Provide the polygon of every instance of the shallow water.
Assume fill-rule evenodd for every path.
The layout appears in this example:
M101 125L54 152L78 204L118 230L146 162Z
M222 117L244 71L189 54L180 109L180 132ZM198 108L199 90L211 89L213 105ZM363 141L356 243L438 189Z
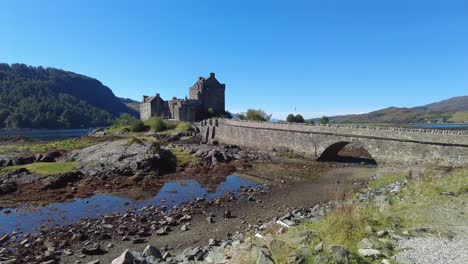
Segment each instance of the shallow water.
M435 129L461 129L465 128L468 129L468 123L464 124L416 124L412 125L412 126L420 128Z
M16 230L26 232L30 232L38 228L43 225L49 225L49 226L70 224L76 222L81 218L89 217L93 218L112 213L120 212L124 212L132 208L140 208L149 205L157 206L162 205L169 207L177 205L183 202L192 200L197 197L203 197L206 199L211 199L222 196L227 192L232 192L240 189L241 186L249 187L257 185L257 183L237 176L232 175L226 177L225 181L219 184L215 189L203 188L198 181L191 179L165 183L158 193L152 197L136 201L128 198L124 198L105 194L98 194L88 198L78 199L71 202L58 203L54 203L41 207L22 207L15 209L6 209L0 210L0 233L7 233ZM8 214L4 212L8 210L12 212Z
M80 137L87 134L93 130L91 129L64 129L60 130L0 130L0 136L22 136L33 139L43 141L61 140L63 139Z

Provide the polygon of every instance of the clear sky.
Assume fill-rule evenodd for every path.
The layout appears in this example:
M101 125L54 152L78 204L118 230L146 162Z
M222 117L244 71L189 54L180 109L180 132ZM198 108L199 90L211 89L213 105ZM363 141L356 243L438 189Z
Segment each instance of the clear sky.
M306 117L365 112L391 106L416 106L460 95L468 95L468 1L434 0L322 0L286 1L222 0L169 0L165 1L71 0L0 0L0 62L56 67L94 77L112 89L116 95L140 100L142 95L159 93L165 98L184 97L198 76L208 76L210 72L216 72L218 79L227 85L226 100L228 110L236 112L251 108L262 108L276 117L283 118L295 109Z

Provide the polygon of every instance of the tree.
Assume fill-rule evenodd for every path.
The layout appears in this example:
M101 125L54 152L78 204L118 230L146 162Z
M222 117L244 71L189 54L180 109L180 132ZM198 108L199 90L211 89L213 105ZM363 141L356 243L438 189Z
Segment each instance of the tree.
M298 114L295 116L295 122L300 123L304 123L305 121L302 115Z
M325 116L324 116L320 119L320 123L323 124L328 124L329 122L329 118Z
M246 115L247 120L258 121L268 121L271 119L271 115L265 114L267 113L263 110L259 109L258 110L254 109L248 109Z
M295 117L293 114L289 114L287 117L286 121L289 122L300 123L304 123L305 121L303 117L301 116L303 115L297 114Z
M114 122L113 126L116 127L130 126L136 122L138 121L135 117L127 113L123 113L125 114L121 114Z
M19 128L73 128L107 126L113 123L113 119L122 113L136 114L121 103L119 99L115 97L109 89L96 80L69 72L50 68L33 67L22 64L0 64L0 127L9 126Z

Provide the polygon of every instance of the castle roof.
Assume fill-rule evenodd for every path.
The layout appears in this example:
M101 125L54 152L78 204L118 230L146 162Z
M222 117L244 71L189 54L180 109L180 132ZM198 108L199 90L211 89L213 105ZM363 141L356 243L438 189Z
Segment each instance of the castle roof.
M144 98L144 102L151 102L155 99L158 98L164 101L160 96L160 94L156 94L156 96L145 96Z

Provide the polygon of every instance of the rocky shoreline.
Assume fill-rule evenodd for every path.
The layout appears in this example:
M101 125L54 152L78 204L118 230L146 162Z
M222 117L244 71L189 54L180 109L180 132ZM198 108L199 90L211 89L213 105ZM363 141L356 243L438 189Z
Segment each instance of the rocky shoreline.
M358 256L353 256L347 248L339 245L329 245L325 248L324 243L317 232L313 230L304 231L291 229L305 222L318 222L327 214L343 206L343 202L334 201L320 204L307 208L296 209L281 217L277 217L266 223L259 225L253 225L244 233L237 233L224 240L210 239L206 245L193 248L187 248L173 255L165 250L161 251L149 244L142 253L128 249L112 261L112 264L152 263L248 263L271 264L276 263L271 252L279 251L285 246L289 248L284 263L293 264L303 264L308 263L307 259L313 258L313 263L354 263L358 257L358 263L398 263L402 264L437 263L465 263L468 258L467 252L463 250L468 243L468 237L462 234L446 233L435 237L431 234L432 230L427 227L417 227L410 230L402 228L397 225L390 229L375 230L370 226L366 226L367 237L358 242L356 246ZM379 188L362 190L356 199L360 204L373 203L380 203L398 195L407 185L407 181L398 181ZM287 237L289 244L285 245L283 237Z

